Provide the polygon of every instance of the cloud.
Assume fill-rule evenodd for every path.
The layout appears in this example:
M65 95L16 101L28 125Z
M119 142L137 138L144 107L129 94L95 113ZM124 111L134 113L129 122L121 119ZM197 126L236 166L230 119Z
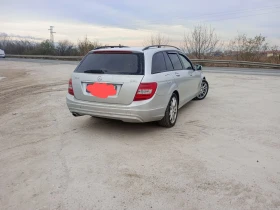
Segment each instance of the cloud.
M45 39L41 38L40 38L32 36L21 35L13 34L1 33L0 31L0 37L7 37L17 39L27 39L37 41L41 41Z
M3 32L18 34L22 36L33 36L37 37L48 38L48 27L54 24L56 33L55 39L69 39L74 41L87 35L93 39L107 42L111 44L126 41L126 44L140 45L145 37L149 36L152 32L160 32L169 37L175 43L179 43L184 33L188 31L196 24L211 24L223 39L229 39L241 32L253 36L261 33L275 42L279 42L280 28L275 26L279 25L280 4L279 0L250 0L244 1L240 5L240 1L232 0L225 1L215 0L210 1L206 0L195 1L177 0L144 0L140 1L124 0L117 1L107 0L82 0L78 1L70 0L62 0L58 1L50 0L46 1L28 0L15 0L11 2L7 1L1 3L0 25Z

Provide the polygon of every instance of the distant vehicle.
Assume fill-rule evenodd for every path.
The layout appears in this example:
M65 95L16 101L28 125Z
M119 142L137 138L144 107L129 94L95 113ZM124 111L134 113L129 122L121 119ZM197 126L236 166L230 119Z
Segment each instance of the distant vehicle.
M168 127L173 127L176 122L178 114L178 109L182 107L188 102L194 99L201 100L205 98L208 92L209 86L202 72L202 66L198 65L194 66L187 56L179 49L173 46L164 45L154 46L155 45L142 48L136 48L121 46L110 46L97 48L91 51L86 55L75 69L69 82L68 91L66 102L71 113L75 116L89 115L96 117L116 119L126 122L143 122L158 121L161 126Z
M5 54L4 50L0 49L0 58L5 58Z

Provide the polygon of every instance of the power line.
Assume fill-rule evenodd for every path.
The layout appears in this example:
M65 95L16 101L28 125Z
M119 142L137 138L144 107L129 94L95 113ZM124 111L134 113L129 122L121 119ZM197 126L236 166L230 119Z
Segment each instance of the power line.
M196 20L204 17L207 18L207 15L210 19L213 18L224 18L222 19L216 19L219 20L235 19L243 17L255 16L265 14L271 14L275 11L268 12L266 13L254 14L254 12L258 12L270 10L278 9L280 8L280 4L277 4L277 5L262 7L258 8L244 9L233 11L218 13L212 13L201 15L195 16L195 15L183 17L184 18L175 18L175 20L180 21L184 21L189 18L194 18L193 19L193 21L195 21L199 22L199 20ZM229 15L234 15L234 14L238 15L242 15L243 12L249 11L249 14L241 16L230 17ZM150 24L156 24L160 23L161 20L156 20L152 21L149 21ZM208 22L212 20L207 20L203 21L203 20L200 22ZM134 24L132 25L136 25L138 24ZM278 12L277 10L276 12ZM188 19L190 20L192 19ZM215 16L217 17L214 17Z
M273 14L273 12L267 12L265 13L254 14L248 15L240 16L228 18L224 17L226 18L217 19L209 20L201 21L204 22L219 21L228 20L237 19L245 17L249 17L268 14ZM279 13L279 11L275 11L274 13L277 13L275 12Z
M226 12L214 13L210 13L202 15L196 16L194 17L198 18L208 16L216 16L225 15L232 14L236 14L248 11L254 12L260 10L265 10L269 9L267 10L278 8L280 8L280 4L275 5L271 6L256 8L244 9L233 11ZM194 16L189 16L192 17Z

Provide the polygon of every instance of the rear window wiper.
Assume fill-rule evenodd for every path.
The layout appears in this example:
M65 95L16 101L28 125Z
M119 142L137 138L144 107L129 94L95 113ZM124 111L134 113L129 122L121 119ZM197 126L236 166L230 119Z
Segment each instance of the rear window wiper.
M85 70L84 73L90 73L94 74L96 73L99 74L97 73L103 74L107 72L106 70L96 69L98 70Z

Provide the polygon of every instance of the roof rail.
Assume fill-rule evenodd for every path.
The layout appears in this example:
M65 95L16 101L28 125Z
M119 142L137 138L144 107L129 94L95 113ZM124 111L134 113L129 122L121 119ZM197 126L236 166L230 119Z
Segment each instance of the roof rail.
M152 47L154 47L161 48L162 46L165 47L172 47L177 49L180 50L179 48L171 45L152 45L148 46L144 48L143 47L143 51L148 49Z
M119 46L103 46L95 48L94 49L94 50L106 48L118 48L129 47L127 46L117 45Z

